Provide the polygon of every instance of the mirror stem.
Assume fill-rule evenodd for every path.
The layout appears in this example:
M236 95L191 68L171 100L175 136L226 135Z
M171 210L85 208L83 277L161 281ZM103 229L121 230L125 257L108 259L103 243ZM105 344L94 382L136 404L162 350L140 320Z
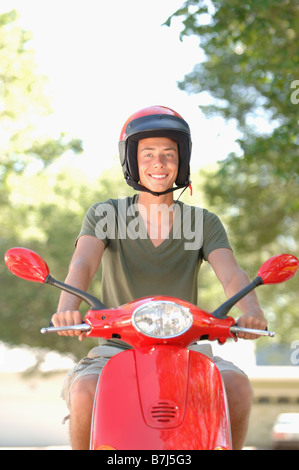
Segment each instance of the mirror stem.
M91 308L93 310L102 310L107 309L97 298L79 289L69 285L61 282L55 279L50 275L48 275L44 282L46 283L54 286L69 293L73 294L85 301Z
M257 276L251 283L225 302L212 313L213 316L219 319L224 319L227 315L232 307L240 300L257 287L263 284L263 279L259 276Z

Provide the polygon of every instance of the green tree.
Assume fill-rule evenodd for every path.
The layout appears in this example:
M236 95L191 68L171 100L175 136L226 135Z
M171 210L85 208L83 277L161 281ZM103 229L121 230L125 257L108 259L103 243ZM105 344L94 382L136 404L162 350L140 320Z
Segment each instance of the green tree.
M28 242L31 248L43 246L47 239L46 226L47 216L51 217L54 225L54 213L58 222L62 223L60 215L62 207L54 207L46 192L47 182L43 173L53 162L67 151L78 153L82 151L81 141L70 137L62 132L57 138L53 138L49 133L44 131L47 125L44 121L51 112L46 90L46 79L40 73L35 63L33 51L30 46L31 34L19 27L15 10L0 15L0 186L0 250L1 254L0 273L1 297L0 304L1 324L1 339L15 344L26 343L33 345L38 344L34 339L34 323L40 311L46 312L49 300L46 296L44 303L40 303L40 294L33 285L22 286L8 272L3 262L4 253L10 247ZM29 175L36 171L35 181L31 181ZM43 204L37 207L37 202L43 198ZM37 194L37 186L41 191ZM39 184L43 180L43 187Z
M285 251L298 255L297 241L299 234L299 183L298 120L299 59L297 52L299 17L299 5L289 0L269 0L240 2L236 0L188 0L165 23L170 26L173 17L181 17L183 26L181 37L193 35L197 36L205 57L179 84L179 88L193 94L197 94L199 106L206 114L208 119L218 114L227 120L234 120L240 132L239 153L232 153L212 171L207 171L205 181L202 186L208 206L220 214L227 225L231 240L241 264L250 274L254 275L260 263L269 256ZM272 325L278 330L278 340L287 341L298 338L297 304L298 300L298 279L295 279L280 287L260 289L260 297L266 311L271 312Z
M8 196L6 181L10 173L22 173L26 167L38 163L40 168L44 168L68 150L75 152L82 152L81 140L71 138L62 132L59 137L54 139L47 133L41 131L41 124L51 112L49 101L46 92L46 79L39 72L34 59L34 51L30 48L31 33L20 28L17 21L17 14L14 10L0 15L0 128L0 204L6 204Z
M113 180L106 172L96 181L91 181L80 172L69 168L57 173L51 166L40 174L27 175L24 185L25 175L11 174L7 182L8 190L15 188L10 193L10 205L7 229L13 235L8 239L2 240L1 251L4 255L5 251L13 246L23 246L34 250L45 259L53 276L57 279L64 281L75 245L75 241L80 229L84 215L89 206L98 201L103 201L110 197L119 197L127 195L130 190L124 182L120 169L113 169ZM40 334L41 327L48 325L52 315L56 310L61 290L51 286L33 283L17 278L9 272L5 265L0 263L0 282L1 286L0 307L2 328L1 329L1 340L11 344L27 344L33 347L48 348L70 353L81 358L97 341L88 339L81 344L77 339L61 337L55 334L44 336ZM99 271L89 291L100 298L101 294L101 273ZM84 315L88 307L83 302L81 310Z

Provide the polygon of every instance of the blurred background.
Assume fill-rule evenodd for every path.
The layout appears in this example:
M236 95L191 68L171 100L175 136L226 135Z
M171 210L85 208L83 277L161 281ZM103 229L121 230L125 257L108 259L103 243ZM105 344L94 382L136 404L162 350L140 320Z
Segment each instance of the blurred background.
M169 106L181 114L190 125L193 140L192 175L193 197L186 193L181 197L184 202L203 206L219 215L226 227L239 264L253 277L264 260L276 254L288 252L298 257L299 213L299 57L298 50L299 6L291 0L267 0L243 2L236 0L166 0L162 2L137 0L102 2L95 0L43 0L1 0L0 11L0 318L0 447L68 447L67 425L61 426L61 420L67 412L59 394L65 372L96 343L88 339L84 343L56 336L41 336L39 332L55 311L60 293L53 288L21 281L9 273L3 261L6 250L13 246L25 246L43 255L54 277L64 281L84 214L93 202L130 195L133 191L124 183L118 160L118 139L123 123L135 110L155 104ZM276 331L276 338L227 345L220 352L238 363L251 376L255 395L247 447L270 448L274 446L272 431L278 414L299 412L299 281L296 277L288 283L259 290L258 295L269 322L269 329ZM199 283L199 305L206 310L215 309L224 299L224 295L208 265L202 267ZM90 289L93 294L101 296L101 272ZM293 439L299 441L299 426L291 424Z

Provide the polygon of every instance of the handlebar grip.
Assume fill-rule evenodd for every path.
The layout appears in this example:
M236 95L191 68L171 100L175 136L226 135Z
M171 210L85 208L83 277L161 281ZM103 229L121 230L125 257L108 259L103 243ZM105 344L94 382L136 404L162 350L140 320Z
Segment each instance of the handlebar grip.
M89 324L83 323L81 324L80 324L68 326L57 327L51 326L47 328L43 328L39 331L43 334L46 334L54 332L66 331L71 330L75 331L88 332L91 330L91 326Z
M275 332L266 330L252 329L243 327L239 327L235 325L230 328L230 331L235 334L242 333L246 333L253 334L261 336L266 336L273 337L275 336Z

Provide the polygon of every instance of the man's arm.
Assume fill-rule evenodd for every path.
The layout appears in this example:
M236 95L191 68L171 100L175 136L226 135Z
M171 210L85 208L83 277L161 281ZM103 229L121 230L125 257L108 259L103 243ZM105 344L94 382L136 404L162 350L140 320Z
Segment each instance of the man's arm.
M94 276L98 270L105 247L104 243L95 237L89 236L82 236L78 240L74 254L71 261L68 274L65 280L66 283L82 290L87 291ZM58 306L57 311L52 317L52 323L56 326L62 326L78 324L82 323L82 317L79 311L79 307L82 301L78 296L62 291ZM60 335L71 336L78 335L81 341L86 335L72 330L59 333Z
M222 249L217 249L211 252L208 257L208 260L221 284L228 298L231 297L244 287L248 285L250 281L246 273L238 265L232 251L224 248ZM238 326L243 327L259 329L265 329L267 325L267 322L261 309L255 292L253 291L239 301L236 305L242 312L243 314L238 320ZM259 336L248 334L240 334L237 336L247 339L254 339Z

